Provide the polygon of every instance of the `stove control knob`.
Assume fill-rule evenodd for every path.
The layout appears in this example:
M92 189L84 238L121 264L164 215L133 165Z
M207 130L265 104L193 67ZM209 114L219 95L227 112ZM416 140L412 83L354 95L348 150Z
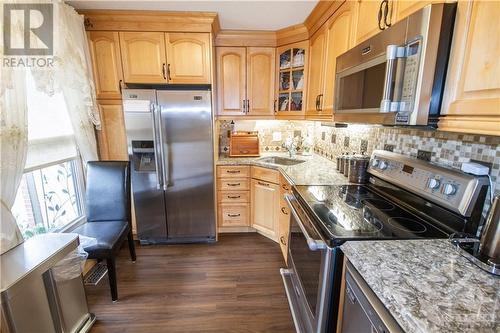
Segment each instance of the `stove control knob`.
M373 168L374 167L377 167L379 164L379 160L377 159L373 159L371 164Z
M428 183L428 187L432 189L435 189L439 188L440 184L440 183L439 179L434 178L430 178Z
M380 161L379 165L379 169L382 170L383 170L387 169L388 165L389 164L385 161Z
M447 183L449 184L445 184L443 188L443 193L446 195L454 195L457 191L457 187L453 184Z

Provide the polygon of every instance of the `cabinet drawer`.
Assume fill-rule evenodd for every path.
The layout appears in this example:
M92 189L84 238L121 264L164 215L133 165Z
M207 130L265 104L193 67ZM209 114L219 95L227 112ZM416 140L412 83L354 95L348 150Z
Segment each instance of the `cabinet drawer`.
M218 179L218 189L222 191L234 191L249 190L249 179L247 178L236 178L232 179Z
M249 226L249 204L221 204L218 206L219 222L219 226L225 227L238 226Z
M250 167L248 166L218 166L217 169L217 177L222 178L240 178L249 177L250 175Z
M255 166L251 166L251 177L253 178L262 180L274 183L275 184L279 184L279 175L280 177L279 171L260 167Z
M249 191L219 191L218 194L218 202L221 203L248 203L250 200L250 196Z

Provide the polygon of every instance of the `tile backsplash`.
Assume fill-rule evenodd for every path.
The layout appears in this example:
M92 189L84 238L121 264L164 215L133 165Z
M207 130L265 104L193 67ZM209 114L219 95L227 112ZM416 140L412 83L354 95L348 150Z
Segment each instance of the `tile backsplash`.
M370 155L373 150L383 149L413 157L418 157L439 164L459 169L462 163L473 160L489 166L494 189L500 193L500 137L468 134L453 133L414 128L402 128L361 125L352 125L342 128L333 127L319 122L305 121L289 121L267 120L256 121L238 120L234 125L236 130L249 131L259 131L261 152L282 151L281 144L288 137L300 136L314 138L314 152L331 160L335 160L336 156L345 152L364 152ZM219 150L221 154L227 153L229 148L228 132L231 128L230 121L219 121L220 130L219 141Z

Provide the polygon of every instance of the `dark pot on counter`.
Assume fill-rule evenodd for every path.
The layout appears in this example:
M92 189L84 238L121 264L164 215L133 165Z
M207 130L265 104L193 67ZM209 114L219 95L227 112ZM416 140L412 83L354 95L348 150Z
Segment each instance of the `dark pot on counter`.
M354 155L349 158L349 168L348 174L349 182L353 183L362 184L367 183L369 175L367 171L368 171L369 162L370 160L369 156L363 155Z

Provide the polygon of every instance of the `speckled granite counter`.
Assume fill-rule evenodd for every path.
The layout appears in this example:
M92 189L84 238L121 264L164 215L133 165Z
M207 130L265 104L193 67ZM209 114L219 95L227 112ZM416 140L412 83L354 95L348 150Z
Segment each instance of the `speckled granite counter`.
M305 160L306 162L290 166L285 166L262 162L259 159L270 156L277 156L288 157L287 153L266 153L259 157L249 158L245 157L241 158L220 157L216 165L253 165L276 169L280 170L293 185L330 185L347 184L349 180L337 171L335 163L327 159L315 154L307 156L302 155L298 155L294 158L301 160Z
M381 241L347 242L341 248L347 257L403 329L407 332L500 332L500 279L481 270L460 255L447 240L406 240L404 241Z

